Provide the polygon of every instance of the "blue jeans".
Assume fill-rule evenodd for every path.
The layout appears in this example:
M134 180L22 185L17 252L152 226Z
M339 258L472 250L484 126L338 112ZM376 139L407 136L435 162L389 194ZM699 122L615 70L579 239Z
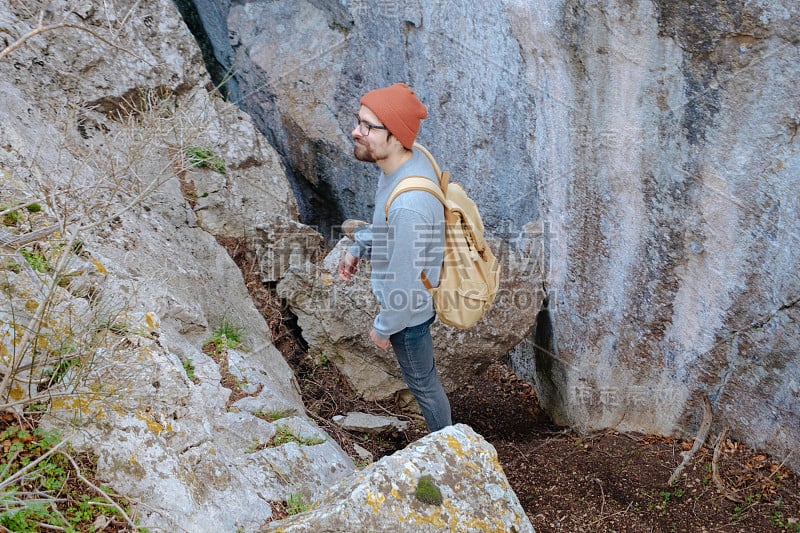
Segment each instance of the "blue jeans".
M405 382L413 394L419 404L429 430L433 432L452 424L450 404L440 380L435 366L432 339L429 328L435 317L419 325L409 327L392 335L390 339Z

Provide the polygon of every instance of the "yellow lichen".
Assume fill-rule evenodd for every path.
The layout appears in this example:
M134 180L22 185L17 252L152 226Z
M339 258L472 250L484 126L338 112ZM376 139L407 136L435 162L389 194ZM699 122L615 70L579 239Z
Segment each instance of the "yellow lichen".
M445 519L445 515L443 510L443 506L433 506L435 507L426 506L427 513L424 514L414 510L408 517L410 523L417 525L429 524L440 530L444 530L448 528L448 520Z
M10 365L12 358L11 354L8 349L5 343L0 343L0 362L6 365Z
M147 326L151 331L155 331L159 328L159 324L157 316L154 312L149 312L145 314L145 319Z
M464 453L463 448L459 440L455 437L451 435L447 435L447 443L448 447L452 449L457 456L463 457Z
M96 259L92 257L92 261L96 268L98 273L102 274L104 275L108 273L106 268Z
M24 391L19 384L15 383L14 384L9 392L10 398L16 401L22 399L24 395Z
M157 435L164 431L172 432L172 426L168 423L166 426L146 416L136 413L136 418L144 422L149 430Z
M462 510L445 500L443 505L444 511L450 518L448 529L453 533L461 531L489 532L506 531L503 526L502 521L494 517L483 519L468 515L465 516Z
M378 514L382 505L386 499L385 495L378 493L374 493L370 491L366 496L366 504L370 506L375 514Z
M92 398L87 395L81 395L79 396L75 396L59 398L53 398L51 401L52 408L58 410L76 410L80 412L86 412L91 403Z

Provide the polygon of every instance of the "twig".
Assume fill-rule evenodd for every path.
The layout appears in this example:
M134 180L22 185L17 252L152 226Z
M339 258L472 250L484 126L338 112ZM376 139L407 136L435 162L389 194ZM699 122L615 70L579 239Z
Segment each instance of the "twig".
M615 512L611 514L606 517L601 516L596 520L586 526L590 528L596 524L609 519L617 515L627 512L634 506L634 502L630 502L626 508Z
M56 224L51 226L27 233L22 235L12 234L0 231L0 248L12 250L17 249L33 241L41 240L62 229L61 224Z
M769 480L779 472L781 468L783 468L791 456L794 450L790 450L784 459L782 460L777 469L773 470L770 474L766 479Z
M8 457L5 458L7 462L5 467L0 470L0 479L6 479L6 475L9 470L14 462L21 453L18 451L14 453L12 457L8 458Z
M712 462L712 478L718 490L723 494L725 498L737 503L741 503L743 500L727 487L719 473L718 462L722 447L728 432L728 428L724 428L717 441L714 450Z
M518 453L518 457L522 458L529 466L533 467L534 465L528 458L528 454L524 452L517 446L514 443L510 442L507 444Z
M151 66L155 67L155 65L128 49L114 43L97 33L93 30L82 25L70 23L62 23L47 25L43 25L40 17L39 25L17 40L0 51L0 61L20 47L28 40L40 34L50 31L61 29L70 28L80 30L88 33L108 45L128 53Z
M707 437L711 426L713 414L710 402L708 396L704 396L703 401L704 413L703 418L692 448L687 452L683 452L683 459L681 463L675 470L669 479L668 484L670 487L678 480L684 469L693 457L700 449L703 445Z
M35 468L40 463L56 452L60 447L66 443L66 440L62 440L49 450L7 478L0 482L0 490L2 490L16 482L31 470Z
M116 509L134 531L137 530L137 526L127 514L123 508L118 504L104 491L95 485L82 475L80 468L74 460L68 453L61 451L60 453L69 460L74 469L77 476L81 481L94 490L108 501L110 505Z
M590 482L595 483L600 487L601 495L601 499L602 497L601 504L600 515L602 518L602 516L604 512L605 500L605 496L603 487L602 482L601 480L597 478L593 478Z

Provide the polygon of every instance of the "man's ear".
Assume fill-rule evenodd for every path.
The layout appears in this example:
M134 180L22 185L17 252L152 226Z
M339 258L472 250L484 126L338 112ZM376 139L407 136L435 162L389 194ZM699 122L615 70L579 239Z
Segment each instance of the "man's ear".
M404 148L398 139L390 133L388 133L387 138L387 145L393 150L404 150Z

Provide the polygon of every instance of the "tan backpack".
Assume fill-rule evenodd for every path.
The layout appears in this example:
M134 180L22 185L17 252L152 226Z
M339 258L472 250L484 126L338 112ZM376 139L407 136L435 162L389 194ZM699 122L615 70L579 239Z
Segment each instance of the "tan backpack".
M439 179L439 188L428 177L412 176L402 179L391 193L385 205L387 223L390 205L402 193L413 190L423 190L437 197L444 206L445 224L445 252L438 287L433 287L423 272L420 278L432 296L438 318L444 323L464 330L475 324L491 306L498 290L500 269L499 263L484 239L484 226L476 204L459 184L450 182L450 173L441 170L428 150L416 142L414 146L428 157Z

